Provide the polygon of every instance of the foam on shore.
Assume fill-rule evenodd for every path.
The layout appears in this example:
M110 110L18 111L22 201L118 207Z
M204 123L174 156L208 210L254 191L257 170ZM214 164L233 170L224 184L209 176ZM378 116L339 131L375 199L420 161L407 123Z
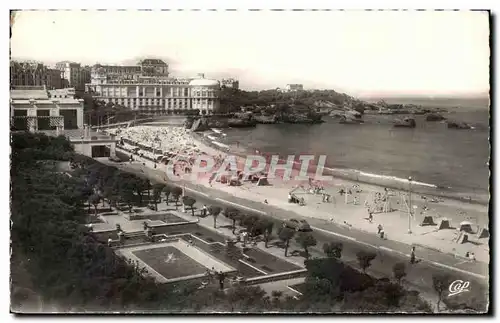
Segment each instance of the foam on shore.
M340 171L349 172L363 176L379 179L386 181L393 181L408 184L409 180L407 179L394 176L370 173L354 169L342 169L330 168L326 167L323 169L325 169L332 172L336 172ZM412 183L411 181L412 186L416 185L417 186L422 186L432 188L438 188L438 186L433 184L412 180Z

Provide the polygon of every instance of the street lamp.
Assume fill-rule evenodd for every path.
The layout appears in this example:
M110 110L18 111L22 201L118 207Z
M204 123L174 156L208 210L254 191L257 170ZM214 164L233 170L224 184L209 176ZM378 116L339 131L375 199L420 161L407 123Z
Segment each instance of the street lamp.
M408 222L408 234L410 234L412 233L411 226L412 210L413 212L412 205L411 187L412 180L412 176L408 177L409 189L409 205Z

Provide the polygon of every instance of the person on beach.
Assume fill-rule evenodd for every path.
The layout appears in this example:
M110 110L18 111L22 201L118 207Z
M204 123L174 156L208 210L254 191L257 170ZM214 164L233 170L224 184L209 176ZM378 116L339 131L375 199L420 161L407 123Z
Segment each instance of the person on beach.
M416 262L415 253L415 247L413 246L411 250L410 261L411 264L414 264Z
M476 254L472 253L470 255L470 260L474 262L475 261L476 261L475 255Z
M265 204L268 204L268 202L266 198L264 201Z
M369 213L368 220L371 224L373 220L373 213L370 211L367 212Z
M207 206L204 204L202 208L202 213L203 217L206 217L207 213Z
M223 290L224 288L224 274L221 270L218 275L219 277L219 282L220 290Z
M377 227L378 231L377 234L378 234L382 233L380 232L383 231L383 228L381 224L380 223Z

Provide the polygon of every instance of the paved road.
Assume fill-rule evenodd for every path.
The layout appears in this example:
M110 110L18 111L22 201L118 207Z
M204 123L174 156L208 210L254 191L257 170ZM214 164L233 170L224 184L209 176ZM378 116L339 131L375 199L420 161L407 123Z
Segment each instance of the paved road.
M368 272L376 277L392 277L392 269L395 263L402 262L407 263L407 275L405 279L405 284L418 290L424 294L431 295L435 294L432 285L432 275L439 273L448 273L454 278L469 281L471 290L487 290L488 282L487 278L488 266L482 263L470 263L450 255L427 249L417 247L416 256L420 259L419 263L411 265L409 261L410 246L395 241L383 240L374 235L364 232L335 225L331 222L302 217L315 227L314 236L318 242L317 246L310 249L312 256L324 256L322 246L325 242L338 241L343 243L342 260L358 268L356 254L360 250L372 251L377 253L377 257L373 262ZM203 186L186 183L186 191L197 199L197 204L228 206L234 206L246 212L268 217L277 221L292 218L302 218L294 213L267 205L259 202L246 200L212 189ZM122 169L143 175L160 182L164 176L159 172L143 166L139 163L125 163L121 164L112 164ZM292 241L290 249L302 249L296 243ZM100 160L108 164L112 162Z

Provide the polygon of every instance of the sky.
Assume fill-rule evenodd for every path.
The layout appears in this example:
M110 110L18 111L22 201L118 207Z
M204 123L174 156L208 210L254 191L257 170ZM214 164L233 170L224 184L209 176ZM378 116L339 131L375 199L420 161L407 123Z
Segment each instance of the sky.
M472 95L489 91L489 18L487 12L457 11L315 11L306 12L240 11L234 12L182 11L22 11L16 17L11 40L11 56L16 59L30 59L52 64L65 59L86 64L132 64L144 57L161 58L170 65L171 74L181 77L205 73L206 78L236 77L242 89L255 90L283 87L289 83L303 83L305 89L331 89L357 96L400 95L432 96L449 95Z

